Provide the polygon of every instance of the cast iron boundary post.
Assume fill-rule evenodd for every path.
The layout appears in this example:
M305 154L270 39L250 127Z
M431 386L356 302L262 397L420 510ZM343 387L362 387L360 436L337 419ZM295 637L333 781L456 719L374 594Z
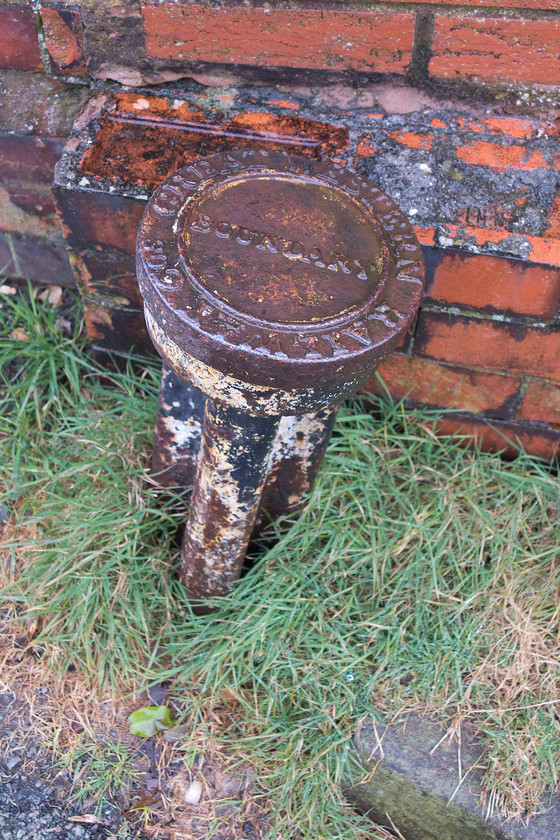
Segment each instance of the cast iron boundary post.
M392 201L367 180L332 162L319 162L264 150L231 152L202 159L170 176L153 194L143 216L138 234L137 269L149 333L166 366L195 391L184 391L192 406L192 439L183 450L185 463L197 466L182 550L181 577L197 609L205 609L202 600L225 594L238 576L251 532L264 521L265 513L276 516L294 508L312 485L340 403L367 382L380 361L396 346L415 314L422 293L423 267L421 249L409 223ZM158 424L174 419L164 392L163 383Z

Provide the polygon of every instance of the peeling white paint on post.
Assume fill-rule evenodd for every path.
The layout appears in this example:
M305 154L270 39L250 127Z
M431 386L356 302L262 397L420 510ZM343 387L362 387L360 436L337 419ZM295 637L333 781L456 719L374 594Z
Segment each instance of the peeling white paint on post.
M239 412L227 406L207 400L202 434L199 464L183 541L180 574L195 607L204 612L198 601L226 594L239 575L257 512L280 419L278 416L264 418Z
M313 487L319 470L322 463L338 411L337 407L333 409L324 409L310 414L282 417L271 455L268 476L264 489L254 531L255 536L267 525L298 510Z

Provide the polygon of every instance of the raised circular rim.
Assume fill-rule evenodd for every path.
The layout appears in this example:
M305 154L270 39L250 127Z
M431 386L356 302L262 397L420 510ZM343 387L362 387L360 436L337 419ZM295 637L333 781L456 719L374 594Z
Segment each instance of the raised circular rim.
M227 367L229 358L238 365L240 356L247 361L249 375L252 364L262 367L263 362L278 363L283 369L304 362L306 367L331 369L338 376L344 376L347 362L352 369L359 360L374 365L394 347L414 317L423 289L424 264L420 246L409 222L393 201L368 180L332 161L319 161L279 151L259 150L255 151L237 150L200 159L176 172L155 190L145 209L138 232L137 267L141 291L152 312L172 338L202 360ZM335 190L356 204L369 218L377 231L384 250L383 282L381 292L370 305L313 323L295 324L262 321L246 313L241 313L211 295L192 280L182 263L180 251L181 222L198 196L227 179L258 175L267 171L310 180ZM261 381L272 377L262 372Z

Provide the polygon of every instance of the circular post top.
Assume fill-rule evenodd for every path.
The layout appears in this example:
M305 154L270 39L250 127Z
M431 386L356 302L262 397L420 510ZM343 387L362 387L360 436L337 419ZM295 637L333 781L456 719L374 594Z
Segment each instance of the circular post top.
M414 316L422 293L423 263L420 247L409 223L393 202L370 182L336 164L262 150L224 153L201 159L172 175L154 192L143 215L138 236L137 269L148 325L158 350L177 372L211 395L224 399L210 382L202 383L200 377L212 372L242 384L248 406L265 389L287 393L277 408L280 413L313 409L332 402L357 389L398 342Z

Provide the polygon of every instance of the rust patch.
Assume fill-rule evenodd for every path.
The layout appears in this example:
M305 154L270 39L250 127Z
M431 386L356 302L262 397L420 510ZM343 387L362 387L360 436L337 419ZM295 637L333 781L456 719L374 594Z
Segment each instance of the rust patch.
M200 157L230 149L255 149L259 148L288 149L316 158L332 154L348 145L347 129L292 115L276 115L258 112L237 114L226 121L218 111L211 119L201 110L182 100L131 94L120 94L116 99L116 108L105 116L94 143L85 153L79 167L82 172L90 175L137 184L153 189L175 170L179 161L184 165Z

